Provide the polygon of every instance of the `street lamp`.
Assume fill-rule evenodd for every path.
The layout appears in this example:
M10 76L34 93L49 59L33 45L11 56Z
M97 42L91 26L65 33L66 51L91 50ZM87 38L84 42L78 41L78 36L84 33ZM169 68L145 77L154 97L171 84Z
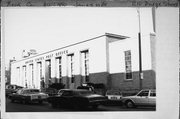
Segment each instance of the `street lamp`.
M143 77L142 68L142 60L141 47L141 30L140 17L140 12L139 7L137 10L138 14L139 26L138 39L139 43L138 41L139 45L139 78L140 84L139 87L140 85L140 90L142 90L142 81Z

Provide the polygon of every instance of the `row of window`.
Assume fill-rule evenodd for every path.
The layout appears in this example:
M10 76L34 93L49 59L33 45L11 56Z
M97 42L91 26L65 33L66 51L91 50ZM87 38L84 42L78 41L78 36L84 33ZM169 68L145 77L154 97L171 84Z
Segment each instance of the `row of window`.
M83 76L83 82L88 82L89 80L89 51L87 50L81 52L81 72ZM74 58L74 54L70 54L68 55L67 56L68 64L67 69L68 67L68 77L70 78L70 82L73 83L75 82L75 75ZM28 82L27 79L27 75L26 66L23 66L23 79L25 79L21 82L24 84L25 83L26 88L28 85L26 84L32 85L30 86L34 87L34 68L33 64L30 64L29 67L29 77L31 82ZM62 82L62 57L57 57L56 60L56 71L58 79L57 81L58 83ZM45 75L48 80L49 78L49 82L51 82L51 69L52 71L51 64L51 60L46 60L45 63L46 71L46 75ZM42 81L42 62L37 62L37 76L40 81ZM20 77L20 67L17 67L18 76L18 80ZM26 82L23 82L24 81Z
M85 82L89 82L89 51L87 50L81 52L81 70L83 84ZM131 52L132 51L128 50L124 52L125 56L125 69L126 73L125 78L128 79L132 79L132 75ZM71 83L74 83L75 81L75 74L74 69L75 71L74 62L74 54L69 54L68 56L67 54L68 60L68 76L70 79ZM58 76L58 83L62 82L62 57L58 57L57 59L56 57L56 65L57 71L56 69ZM46 68L47 72L46 76L48 76L48 79L51 79L51 60L46 60ZM42 80L42 64L41 62L37 62L38 70L37 69L38 79ZM34 85L34 69L33 64L30 64L30 78L32 82L28 82L32 85ZM27 81L26 66L23 66L23 79L25 79L23 83L27 86ZM18 73L19 78L20 76L20 69L21 68L17 67Z

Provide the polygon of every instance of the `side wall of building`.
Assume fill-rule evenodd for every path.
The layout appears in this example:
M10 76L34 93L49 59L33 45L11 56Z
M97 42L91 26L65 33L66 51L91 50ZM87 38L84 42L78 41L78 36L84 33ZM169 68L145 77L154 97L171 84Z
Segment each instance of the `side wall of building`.
M95 83L106 83L107 76L106 49L106 40L105 36L102 36L82 43L78 43L73 45L52 51L39 55L19 61L12 63L12 71L11 80L12 78L11 84L15 84L26 87L33 88L41 88L41 81L43 81L45 87L53 83L59 82L60 78L59 73L59 59L57 59L61 57L61 70L62 68L61 75L61 81L65 84L65 88L75 88L85 82L81 79L85 76L84 75L82 67L82 52L88 50L88 71L89 81ZM74 79L74 83L71 78L71 76L72 70L73 71ZM70 59L71 55L73 55L73 59ZM73 63L72 66L71 65L70 67L71 63ZM39 77L40 73L41 71L41 77L40 75ZM41 70L38 68L41 67Z
M140 89L139 70L139 58L138 39L136 38L131 38L127 39L110 44L110 73L111 85L111 89L119 89L123 91L137 91ZM155 70L154 66L155 62L154 57L155 50L152 50L154 44L154 37L150 36L153 34L145 36L142 37L142 67L143 73L142 88L154 88L156 87L155 80ZM130 79L126 79L126 74L125 55L125 51L130 51L131 53L131 62L132 78Z

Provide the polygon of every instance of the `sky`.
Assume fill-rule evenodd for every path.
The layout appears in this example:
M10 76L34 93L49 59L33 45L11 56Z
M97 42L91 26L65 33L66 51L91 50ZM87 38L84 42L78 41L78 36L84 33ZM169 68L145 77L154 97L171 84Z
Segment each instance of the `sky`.
M139 30L139 22L137 8L82 8L67 7L63 8L51 7L47 8L39 7L28 8L24 7L13 8L9 7L2 10L2 21L3 39L5 42L5 62L7 66L9 59L15 58L19 61L22 57L22 51L24 50L35 49L39 54L62 47L92 38L102 35L106 33L110 33L122 35L131 37L137 37ZM140 13L141 29L142 35L146 35L153 32L152 17L151 8L141 8Z

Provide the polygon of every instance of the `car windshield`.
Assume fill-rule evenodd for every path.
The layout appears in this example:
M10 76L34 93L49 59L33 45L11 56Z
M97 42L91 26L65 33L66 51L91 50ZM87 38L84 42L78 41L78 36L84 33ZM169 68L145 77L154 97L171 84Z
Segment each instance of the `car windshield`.
M105 94L110 95L122 95L121 92L117 91L107 91L107 93Z
M58 93L58 95L62 95L64 91L65 90L60 90Z
M24 90L23 92L24 94L29 93L39 93L40 91L35 89L33 90Z
M143 90L145 91L141 91L141 92L136 95L138 96L148 96L149 92L148 90Z
M86 95L93 94L93 92L91 91L77 91L76 94L81 95Z

